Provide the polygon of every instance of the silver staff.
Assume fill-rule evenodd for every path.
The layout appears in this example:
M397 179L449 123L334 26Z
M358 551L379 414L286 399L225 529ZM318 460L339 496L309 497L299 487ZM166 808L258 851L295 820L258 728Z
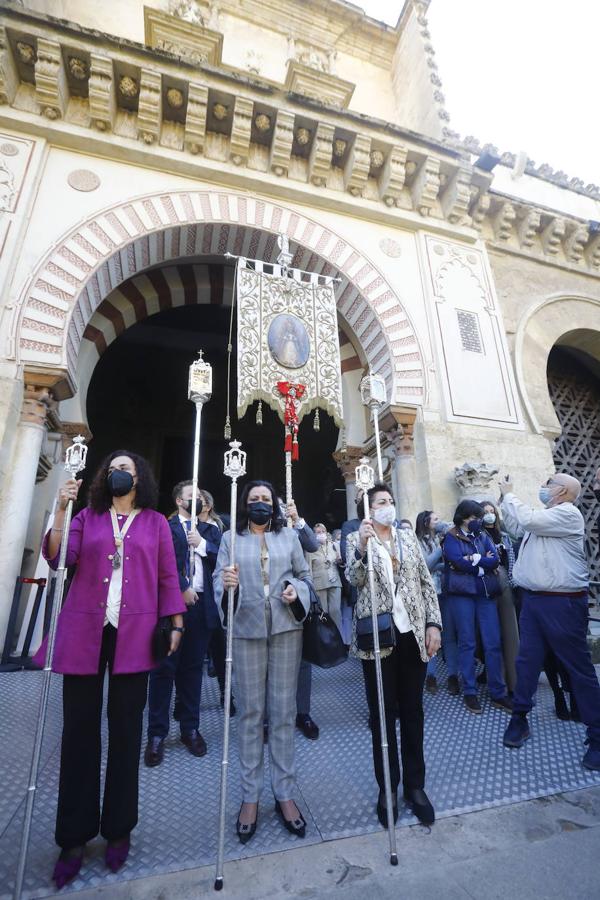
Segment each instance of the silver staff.
M379 713L380 735L383 767L389 843L390 847L390 864L394 866L398 865L395 828L394 822L386 721L381 662L381 652L379 640L373 561L373 551L370 537L367 542L367 568L371 601L371 607L373 631L374 655ZM356 467L356 488L363 490L364 518L370 520L368 490L374 486L374 469L370 466L368 457L360 459L360 465Z
M52 665L58 618L61 609L67 571L66 558L73 505L73 501L69 500L66 507L61 537L59 563L55 580L53 604L51 612L45 666L43 672L36 731L31 761L24 819L13 899L20 900L22 893L27 855L30 837L40 760L51 681ZM88 450L83 436L79 435L73 438L73 445L67 448L66 453L65 469L72 479L84 469Z
M224 701L224 729L220 795L220 801L216 874L214 890L221 891L225 882L223 878L226 802L229 747L231 687L234 602L235 588L228 588ZM246 474L246 452L242 451L240 442L235 440L230 442L230 450L224 453L224 474L231 478L230 527L230 551L229 566L235 566L236 511L237 507L237 480Z
M194 443L193 474L191 509L191 527L196 528L196 515L200 443L200 429L203 404L212 398L212 368L203 358L203 353L201 349L198 353L198 359L191 364L189 370L188 393L188 399L194 402L196 409ZM195 558L195 547L191 544L189 549L190 559L190 586L193 586Z
M383 481L383 473L381 449L379 426L379 409L386 404L386 387L385 382L382 376L375 374L370 371L362 380L360 384L360 391L363 404L369 407L373 417L378 469L378 478L380 482Z

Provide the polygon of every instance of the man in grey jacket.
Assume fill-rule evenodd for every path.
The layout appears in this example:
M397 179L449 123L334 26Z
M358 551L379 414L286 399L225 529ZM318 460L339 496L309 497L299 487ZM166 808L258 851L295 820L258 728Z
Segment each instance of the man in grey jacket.
M534 509L521 502L515 495L508 476L500 485L502 500L501 509L506 527L513 537L523 537L518 558L513 570L513 577L523 590L523 601L520 622L520 647L516 662L517 682L514 694L513 715L504 735L504 746L519 747L531 736L526 715L531 709L547 648L552 650L568 672L583 722L587 725L588 748L582 760L586 768L600 771L600 689L587 644L588 600L589 577L584 548L584 519L574 504L580 494L581 486L578 480L566 474L555 474L540 487L539 498L545 509Z

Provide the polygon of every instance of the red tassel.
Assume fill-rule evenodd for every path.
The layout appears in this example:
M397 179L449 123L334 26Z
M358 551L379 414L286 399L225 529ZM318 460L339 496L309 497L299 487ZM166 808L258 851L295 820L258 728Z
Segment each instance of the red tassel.
M292 461L297 461L299 458L299 446L297 441L294 441L292 449Z
M293 448L292 447L292 436L290 432L288 431L285 436L285 440L284 449L285 452L291 452Z

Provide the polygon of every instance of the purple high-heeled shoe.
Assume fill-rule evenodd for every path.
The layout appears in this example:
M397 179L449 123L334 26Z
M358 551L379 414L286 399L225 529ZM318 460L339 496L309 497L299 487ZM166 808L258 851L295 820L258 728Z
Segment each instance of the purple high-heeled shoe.
M115 874L123 866L128 856L130 848L130 838L128 836L119 841L112 841L107 844L105 856L105 861L108 868Z
M58 890L74 879L80 871L84 853L84 847L76 847L68 850L62 850L55 865L52 877Z

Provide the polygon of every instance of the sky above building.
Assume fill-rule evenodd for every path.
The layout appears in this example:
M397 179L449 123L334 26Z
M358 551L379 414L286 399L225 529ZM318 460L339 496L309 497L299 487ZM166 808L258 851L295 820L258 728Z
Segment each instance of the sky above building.
M599 122L594 97L600 27L600 5L594 0L496 0L432 0L428 15L431 34L452 128L463 136L474 135L483 143L492 142L502 151L525 151L537 164L544 163L589 182L600 184ZM371 16L395 26L404 0L353 0Z

